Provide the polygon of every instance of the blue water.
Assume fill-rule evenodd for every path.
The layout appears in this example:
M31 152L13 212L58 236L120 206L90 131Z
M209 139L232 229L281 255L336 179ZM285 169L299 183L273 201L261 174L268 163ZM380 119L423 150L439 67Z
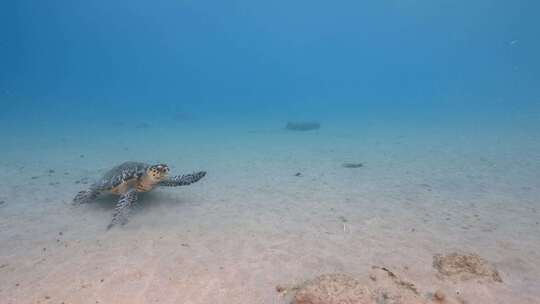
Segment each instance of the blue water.
M537 283L531 283L540 273L535 263L539 241L537 214L540 183L540 1L530 0L490 0L248 1L165 0L157 1L128 1L8 0L0 2L0 181L0 217L6 220L0 240L12 244L0 250L0 263L13 264L7 257L19 256L18 264L32 265L31 248L59 230L71 230L90 252L96 235L109 242L110 250L155 240L154 235L181 233L190 237L192 256L218 269L222 264L211 264L212 256L201 248L213 242L226 249L218 255L232 257L229 267L250 260L225 250L248 247L243 253L281 248L281 242L308 238L304 246L317 264L335 255L332 246L348 253L351 246L364 249L361 259L390 255L405 247L393 246L396 233L410 230L409 223L418 223L417 230L433 231L434 243L411 242L406 248L417 248L421 259L457 246L453 241L462 239L467 248L498 262L510 287L503 295L523 294L524 299L540 299ZM85 186L73 181L83 179L96 180L107 168L126 160L169 163L174 171L207 170L208 178L188 190L165 191L146 198L157 209L145 208L127 229L150 233L136 241L123 234L124 244L100 231L109 220L111 209L90 207L66 211L74 194ZM346 215L355 234L338 239L319 229L335 219L334 209ZM14 303L37 290L34 284L48 280L45 275L34 280L32 271L21 267L19 282L31 281L24 292L1 290ZM272 278L268 281L249 280L259 297L245 297L253 301L272 298L265 288L278 280L265 272L273 266L259 271ZM321 129L308 132L285 131L287 121L321 123ZM246 230L269 243L239 242L235 238L256 219L258 227ZM476 211L482 220L477 231L459 231ZM195 262L171 268L177 273L204 273ZM282 275L308 277L310 263L295 270L284 267ZM91 258L77 251L58 256L75 269L77 254ZM345 257L335 263L362 270L355 258ZM346 171L343 162L362 162L362 168ZM227 286L242 293L235 276ZM450 213L464 222L447 222ZM188 233L194 226L202 232L195 236ZM409 264L431 264L430 258ZM333 244L320 250L319 241ZM215 272L210 277L229 281ZM253 265L267 265L253 257ZM15 284L6 276L0 283ZM58 175L45 173L52 167ZM526 275L514 269L529 269ZM110 266L122 260L110 259ZM264 228L276 233L269 237ZM419 272L418 277L434 275ZM85 227L77 224L84 217ZM286 220L276 225L275 218Z
M537 1L438 1L345 1L335 4L318 1L275 1L268 3L241 1L218 3L211 1L162 1L152 4L145 1L93 1L81 3L70 1L23 1L6 2L2 4L0 95L5 115L39 111L38 120L68 112L73 117L91 115L111 115L137 113L197 112L202 115L241 117L245 115L265 116L274 113L279 115L306 112L311 114L364 112L382 107L408 115L409 110L416 108L436 109L440 107L463 108L471 107L479 112L492 106L525 107L538 104L540 71L540 40L540 27L535 19L540 6Z

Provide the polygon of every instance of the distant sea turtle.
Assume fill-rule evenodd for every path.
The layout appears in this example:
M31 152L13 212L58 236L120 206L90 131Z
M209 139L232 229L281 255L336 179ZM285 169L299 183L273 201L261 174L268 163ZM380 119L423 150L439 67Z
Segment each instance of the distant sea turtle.
M202 171L190 174L168 177L169 167L164 164L151 165L138 162L124 162L105 173L101 179L90 186L89 190L80 191L72 201L76 204L81 204L88 203L96 199L100 194L105 192L120 195L112 220L106 229L109 229L118 223L123 224L127 223L131 208L137 201L138 192L147 192L158 186L167 186L171 187L189 185L198 181L206 175L206 172Z

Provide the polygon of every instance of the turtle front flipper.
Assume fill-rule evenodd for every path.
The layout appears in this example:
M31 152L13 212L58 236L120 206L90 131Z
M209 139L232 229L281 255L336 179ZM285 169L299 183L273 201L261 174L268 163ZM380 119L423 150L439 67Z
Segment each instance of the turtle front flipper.
M98 190L93 188L89 188L91 189L81 191L74 197L73 202L74 205L89 203L93 201L99 196L101 192Z
M185 175L175 176L168 178L164 180L159 183L160 186L168 186L172 187L179 186L189 185L198 181L203 178L206 174L206 172L204 171L194 173Z
M119 224L123 225L127 223L130 212L132 208L136 202L138 197L136 188L131 188L126 192L121 195L119 199L115 208L115 212L112 219L111 223L107 227L107 231L115 225Z

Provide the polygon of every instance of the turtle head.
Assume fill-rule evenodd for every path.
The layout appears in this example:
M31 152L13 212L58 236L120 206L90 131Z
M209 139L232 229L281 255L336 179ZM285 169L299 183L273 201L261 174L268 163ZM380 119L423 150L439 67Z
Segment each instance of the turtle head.
M169 167L165 164L157 164L150 166L147 170L147 175L156 183L157 183L167 178L169 171Z

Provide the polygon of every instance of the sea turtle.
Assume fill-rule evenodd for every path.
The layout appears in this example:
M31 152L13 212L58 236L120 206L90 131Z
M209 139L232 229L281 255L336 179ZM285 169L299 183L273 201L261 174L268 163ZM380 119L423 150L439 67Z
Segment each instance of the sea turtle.
M112 220L106 229L109 229L118 223L123 224L127 223L128 218L131 208L137 201L138 192L146 192L151 190L158 186L167 186L171 187L189 185L198 181L206 175L205 171L196 172L191 174L168 177L169 167L165 164L150 165L145 163L128 161L117 166L106 172L100 180L90 186L88 190L80 191L72 201L76 204L82 204L90 202L94 200L102 193L110 193L120 195Z

